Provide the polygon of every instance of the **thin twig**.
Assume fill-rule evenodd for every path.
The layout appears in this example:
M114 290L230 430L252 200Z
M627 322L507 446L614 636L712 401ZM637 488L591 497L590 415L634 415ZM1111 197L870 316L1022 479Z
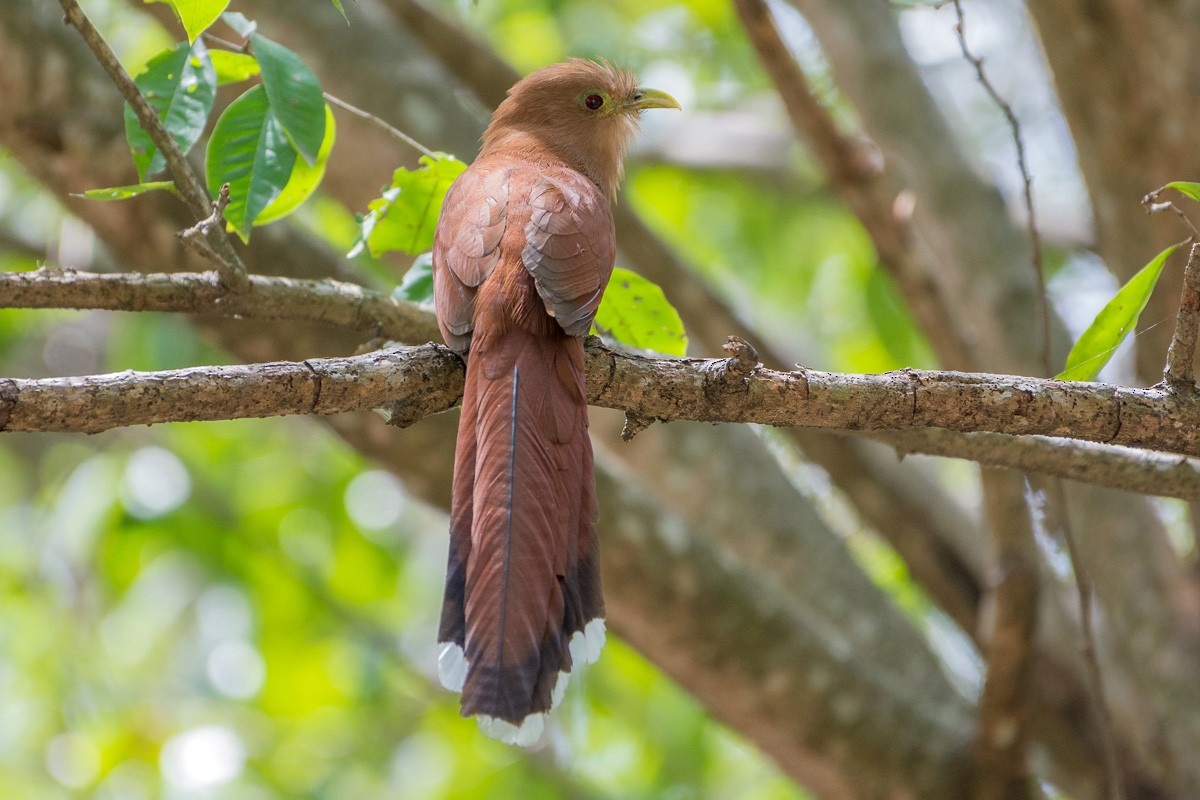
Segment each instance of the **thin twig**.
M1060 527L1072 567L1079 598L1083 641L1082 652L1088 675L1088 682L1096 712L1100 739L1104 757L1108 800L1123 800L1124 796L1116 747L1112 731L1112 719L1096 644L1093 611L1093 594L1090 577L1083 563L1070 519L1062 479L1056 479L1051 482L1056 496L1055 504L1060 513Z
M1195 395L1196 389L1193 368L1200 317L1200 243L1192 245L1184 271L1180 305L1176 320L1175 330L1168 351L1164 377L1167 385L1176 391Z
M1142 203L1150 214L1169 210L1176 214L1192 232L1192 238L1200 240L1200 231L1185 213L1173 201L1160 201L1159 198L1162 192L1166 191L1169 187L1163 186L1149 193L1142 198Z
M383 129L395 138L405 143L426 155L433 157L434 153L407 134L391 125L381 118L371 113L358 108L344 101L329 93L324 93L325 100L359 117L369 121Z
M955 29L963 56L974 68L979 82L1006 118L1016 150L1017 163L1022 177L1024 201L1028 218L1028 228L1032 253L1032 264L1038 289L1038 299L1041 330L1041 356L1044 375L1053 375L1051 349L1050 315L1040 231L1037 224L1032 191L1032 177L1028 166L1023 138L1019 122L1011 106L999 93L986 75L982 59L974 55L967 44L965 29L965 17L960 0L953 0L957 21Z
M65 14L66 21L77 29L121 94L134 110L140 124L163 155L177 187L198 220L206 219L211 213L211 199L203 187L198 176L171 135L164 128L155 112L110 47L75 0L59 0ZM222 282L232 291L243 291L248 285L246 269L221 225L209 230L209 242L222 263Z

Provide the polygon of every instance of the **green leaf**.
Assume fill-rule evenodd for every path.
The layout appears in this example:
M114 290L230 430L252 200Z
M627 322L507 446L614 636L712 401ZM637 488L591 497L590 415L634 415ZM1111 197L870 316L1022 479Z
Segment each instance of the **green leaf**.
M431 303L433 299L432 252L426 252L417 256L403 278L401 283L391 292L394 298L421 304Z
M222 21L236 32L244 39L249 39L254 33L257 27L257 23L250 20L243 14L239 12L227 12L222 15Z
M1200 183L1176 181L1166 184L1166 188L1171 188L1175 189L1181 193L1194 200L1200 201Z
M166 190L175 193L176 189L174 181L158 181L138 184L98 189L88 190L80 194L72 195L88 199L107 201L129 199L153 191Z
M231 201L225 212L225 219L244 241L249 239L251 226L264 209L280 194L290 178L297 155L272 110L263 86L255 86L232 103L219 118L210 139L206 156L206 173L209 190L215 196L223 183L229 182Z
M202 32L215 22L229 4L230 0L147 0L147 2L166 2L173 8L184 26L190 43L194 43Z
M1145 307L1168 258L1180 245L1173 245L1160 253L1128 281L1099 313L1071 350L1063 372L1055 377L1059 380L1086 381L1094 380L1130 331L1136 326L1140 314Z
M286 216L291 213L313 193L323 178L327 161L336 137L336 127L332 110L326 105L327 122L326 127L326 135L314 163L309 165L300 160L295 163L289 180L280 193L258 216L252 223L256 226L262 226Z
M678 313L665 297L660 287L636 273L618 267L613 272L595 318L596 327L611 334L618 340L635 347L681 357L686 353L687 336Z
M325 136L326 114L324 98L318 79L312 71L294 52L279 44L258 34L251 36L252 47L261 69L262 79L273 113L296 150L310 165L314 163Z
M331 0L332 3L342 16L345 21L349 24L349 21L344 9L343 5L342 0Z
M257 60L249 54L232 52L225 50L213 50L209 53L215 69L218 85L224 85L244 81L259 74L260 70Z
M217 84L216 73L207 49L200 40L191 46L181 43L154 56L134 80L162 123L184 153L188 152L201 137L213 106ZM146 132L141 127L131 106L125 104L124 118L127 138L141 181L165 168L165 159Z
M420 157L421 168L411 171L401 167L394 172L392 185L383 192L383 196L369 204L370 211L362 221L363 237L350 253L350 257L357 255L365 242L374 257L389 251L399 250L413 255L432 248L434 232L446 191L467 165L444 152Z

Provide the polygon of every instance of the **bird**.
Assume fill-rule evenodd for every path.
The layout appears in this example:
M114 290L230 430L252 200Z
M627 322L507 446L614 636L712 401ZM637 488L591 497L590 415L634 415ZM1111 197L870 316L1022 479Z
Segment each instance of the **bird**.
M444 341L467 361L453 475L448 566L439 632L438 675L444 687L461 693L461 712L494 739L529 747L541 740L549 712L562 700L572 667L596 661L606 638L595 527L598 514L585 390L583 337L588 333L615 263L616 239L612 210L626 150L646 109L681 107L667 92L640 86L632 73L603 62L576 58L539 69L515 83L490 118L478 157L448 188L436 227L432 257L435 312Z

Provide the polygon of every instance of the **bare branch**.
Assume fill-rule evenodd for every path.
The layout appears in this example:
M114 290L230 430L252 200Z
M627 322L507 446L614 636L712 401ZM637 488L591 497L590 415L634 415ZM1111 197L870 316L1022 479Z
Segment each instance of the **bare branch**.
M409 410L416 418L452 407L457 401L464 377L461 361L443 346L427 346L375 352L355 357L219 367L208 367L147 373L130 371L99 376L34 380L0 380L0 430L98 432L120 426L178 421L205 421L305 414L331 414L392 406Z
M1013 376L909 370L873 375L855 375L814 371L780 372L758 367L743 375L735 359L673 359L640 357L612 351L592 339L587 352L587 382L590 404L632 412L647 419L751 423L864 431L940 428L1025 435L1037 434L1115 443L1194 455L1200 453L1200 403L1184 403L1163 388L1131 388L1091 383L1074 383ZM398 393L404 406L411 394L423 398L415 416L403 406L395 411L407 422L458 402L462 378L462 360L443 346L427 345L344 359L320 359L260 366L201 368L141 374L131 372L93 377L7 380L1 430L96 432L120 425L293 414L334 414L384 406L390 391ZM319 406L313 407L309 393L289 394L299 377L310 381L316 374L323 382ZM232 381L237 402L222 403L210 393L229 390ZM263 386L267 399L254 399L250 386ZM419 379L419 388L406 387L406 377ZM726 378L736 371L735 386Z
M212 213L211 200L191 166L173 138L162 125L155 112L107 43L79 6L76 0L59 0L67 21L77 29L121 94L134 110L140 124L163 155L178 188L198 220L205 220ZM216 225L208 228L209 242L222 263L222 282L230 289L236 291L244 289L247 284L246 269L226 234L223 226Z
M198 313L251 318L304 320L327 323L407 343L440 341L441 335L431 312L414 305L357 285L329 280L311 280L249 275L247 291L232 294L224 289L215 273L128 273L106 274L44 269L30 272L0 272L0 308L57 308Z
M1200 501L1200 460L1121 446L1042 436L1013 436L991 433L959 433L936 429L919 431L893 432L872 434L872 438L892 446L901 454L916 453L966 459L985 465L1055 476L1093 485L1157 496L1172 497L1195 502Z

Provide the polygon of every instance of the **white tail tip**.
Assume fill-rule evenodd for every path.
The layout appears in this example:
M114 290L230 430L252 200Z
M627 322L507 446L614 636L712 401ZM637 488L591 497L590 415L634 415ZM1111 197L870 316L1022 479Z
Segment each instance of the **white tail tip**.
M542 713L528 715L518 726L504 720L488 716L480 715L477 719L480 729L488 736L506 743L528 748L537 744L543 736L547 714Z

